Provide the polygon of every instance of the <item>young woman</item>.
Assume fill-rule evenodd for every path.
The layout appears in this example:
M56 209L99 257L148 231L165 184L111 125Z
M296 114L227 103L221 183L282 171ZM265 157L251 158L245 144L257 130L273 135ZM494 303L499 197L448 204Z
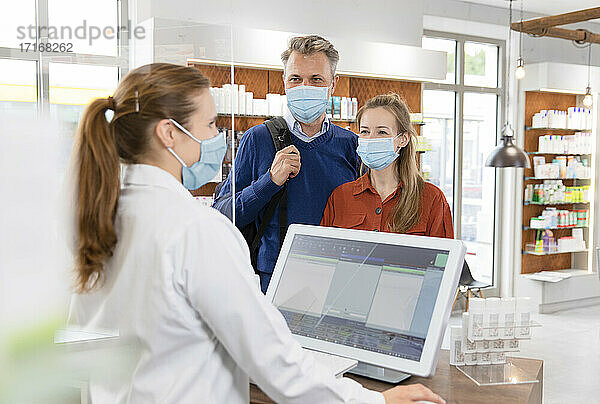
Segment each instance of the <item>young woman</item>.
M373 97L358 111L357 118L359 129L359 145L357 151L368 171L356 181L344 184L335 189L327 203L321 223L324 226L401 233L434 237L453 238L453 228L450 208L441 190L434 185L424 181L418 169L414 142L415 132L410 121L410 112L404 101L395 93Z
M72 306L72 315L83 328L116 330L125 341L138 341L133 369L123 377L109 383L91 379L90 392L93 403L247 403L249 399L249 376L276 402L296 403L381 402L394 403L427 400L442 404L441 398L422 386L399 386L381 394L366 389L348 378L336 379L304 352L292 336L284 319L261 292L251 266L246 242L236 228L216 210L200 206L189 193L214 177L221 164L225 151L225 140L215 126L216 114L207 79L196 69L168 64L152 64L131 71L120 83L113 97L94 100L87 108L80 123L76 147L76 272L79 292ZM128 163L122 189L119 178L120 162ZM104 115L109 109L115 112L109 123Z

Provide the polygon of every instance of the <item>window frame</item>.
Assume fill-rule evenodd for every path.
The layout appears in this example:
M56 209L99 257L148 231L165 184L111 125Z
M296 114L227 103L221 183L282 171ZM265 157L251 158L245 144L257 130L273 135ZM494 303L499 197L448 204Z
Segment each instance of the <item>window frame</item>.
M119 80L129 71L129 53L126 49L128 44L129 33L120 36L117 46L117 56L108 56L79 53L49 53L36 51L32 52L23 52L18 48L0 47L0 59L36 61L36 89L37 95L36 100L38 113L43 114L48 113L50 109L49 98L49 64L53 62L69 64L81 64L97 66L117 67ZM36 2L35 13L36 26L48 26L48 0L28 0ZM129 18L128 7L129 0L114 0L115 10L119 26L126 26ZM47 34L41 37L36 37L36 49L40 43L48 43L48 38Z
M501 126L505 118L505 99L506 93L504 80L506 65L505 41L496 39L431 30L423 30L423 37L442 39L448 39L456 41L455 59L455 84L429 82L423 83L422 91L429 90L450 91L455 93L454 146L453 213L455 238L460 238L462 232L463 184L464 121L464 93L495 94L497 97L496 120L496 145L500 139ZM497 71L497 87L488 87L470 86L464 84L464 68L465 52L464 47L466 42L472 42L498 46ZM495 174L494 211L492 251L492 285L490 289L493 294L499 290L499 282L498 273L500 257L500 253L496 247L500 244L501 211L500 206L500 191L503 180L502 170L496 170Z

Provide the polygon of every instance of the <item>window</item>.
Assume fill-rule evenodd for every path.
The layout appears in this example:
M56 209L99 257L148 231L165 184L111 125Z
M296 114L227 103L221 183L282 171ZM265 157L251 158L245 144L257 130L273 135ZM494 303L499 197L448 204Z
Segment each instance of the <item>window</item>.
M93 98L107 96L113 93L120 77L124 75L128 67L128 58L117 55L129 53L118 50L119 43L111 29L116 30L118 26L127 26L127 0L105 2L54 0L24 0L12 3L10 13L0 14L0 112L30 118L39 112L48 113L63 126L63 134L71 140L85 105ZM57 52L39 51L39 43L55 44L73 43L70 53L64 52L59 48ZM21 49L21 43L32 43L28 50ZM111 34L115 38L105 38L106 33Z
M49 63L49 90L50 111L52 118L63 125L63 132L67 135L74 133L86 105L95 98L107 97L113 93L118 83L118 68L109 66L82 65L58 63ZM95 80L90 80L91 76Z
M452 84L456 83L456 44L457 44L455 40L435 38L425 37L422 40L422 47L426 49L441 51L447 52L447 72L446 79L438 82Z
M484 167L485 160L496 144L497 122L497 105L498 95L485 93L464 93L463 130L462 175L462 199L460 237L466 243L469 254L469 265L482 281L492 282L491 272L485 270L493 261L494 210L495 194L495 169Z
M36 73L37 63L34 61L0 59L0 71L2 71L2 75L0 75L0 114L9 114L24 119L31 119L35 117L37 110L37 96Z
M448 51L448 66L455 65L444 81L425 84L423 94L423 111L425 123L423 134L432 146L432 151L424 154L422 168L429 176L429 181L440 187L452 207L456 237L462 239L467 247L467 261L475 278L494 285L494 245L496 201L496 170L484 167L485 160L497 142L499 130L498 120L503 91L499 86L501 73L499 55L503 54L503 42L443 33L429 32L423 39L423 48Z
M464 42L464 84L469 86L490 87L497 87L498 83L498 46L471 42Z
M436 185L443 191L452 210L454 189L453 185L454 173L454 139L455 117L455 101L456 93L451 91L425 90L423 94L423 102L424 120L423 135L428 139L432 149L422 155L421 169L426 175L428 181Z
M115 2L84 0L75 1L69 0L48 0L48 16L49 26L62 28L63 33L57 33L63 39L57 39L58 42L73 42L73 52L78 53L100 55L117 56L117 45L116 30L118 25L118 10ZM68 39L70 33L71 39Z
M33 30L34 34L32 39L29 34L28 27L35 26L36 16L34 0L27 0L25 1L11 2L9 11L9 4L4 2L4 9L0 16L0 47L13 48L20 48L20 43L25 42L35 42L35 30Z
M11 3L10 13L0 13L0 114L30 122L36 117L49 115L60 130L58 141L62 168L67 166L77 126L86 104L93 98L107 96L113 93L119 80L127 71L129 62L125 52L117 47L125 44L125 40L107 39L101 34L90 43L90 34L97 36L99 32L90 26L103 30L108 27L127 26L127 0L105 2L54 0L25 0ZM43 48L41 53L39 43L49 44L73 43L72 52L50 52ZM61 36L61 27L66 27L64 36L71 29L73 38ZM76 38L85 35L85 39Z

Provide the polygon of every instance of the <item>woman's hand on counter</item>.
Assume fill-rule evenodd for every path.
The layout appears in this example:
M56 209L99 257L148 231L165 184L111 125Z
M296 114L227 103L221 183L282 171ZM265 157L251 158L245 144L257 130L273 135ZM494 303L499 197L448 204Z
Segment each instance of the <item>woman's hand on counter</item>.
M383 392L386 404L412 404L422 402L428 402L440 404L446 404L446 402L438 395L434 393L429 389L421 384L413 384L411 385L404 385L395 387Z

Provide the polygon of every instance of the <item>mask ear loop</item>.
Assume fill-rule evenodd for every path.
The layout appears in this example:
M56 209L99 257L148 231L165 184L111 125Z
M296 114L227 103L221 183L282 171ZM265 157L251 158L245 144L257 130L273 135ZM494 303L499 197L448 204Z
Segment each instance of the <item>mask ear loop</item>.
M394 140L400 136L407 134L407 132L403 132L405 133L400 133L392 139ZM397 150L395 148L395 153L398 154L399 154L399 153L404 146L400 146Z
M183 167L187 167L187 166L183 160L177 155L171 147L168 147L167 150L181 163Z
M201 141L194 136L186 129L176 121L174 119L170 118L169 119L170 123L171 122L179 129L185 134L197 142L201 145L202 145L202 141ZM167 148L171 154L183 165L181 166L187 167L187 166L183 160L169 147L170 148Z
M179 129L191 138L197 142L201 144L202 144L202 141L201 141L194 136L186 129L176 121L173 119L169 118L170 123L171 122Z

